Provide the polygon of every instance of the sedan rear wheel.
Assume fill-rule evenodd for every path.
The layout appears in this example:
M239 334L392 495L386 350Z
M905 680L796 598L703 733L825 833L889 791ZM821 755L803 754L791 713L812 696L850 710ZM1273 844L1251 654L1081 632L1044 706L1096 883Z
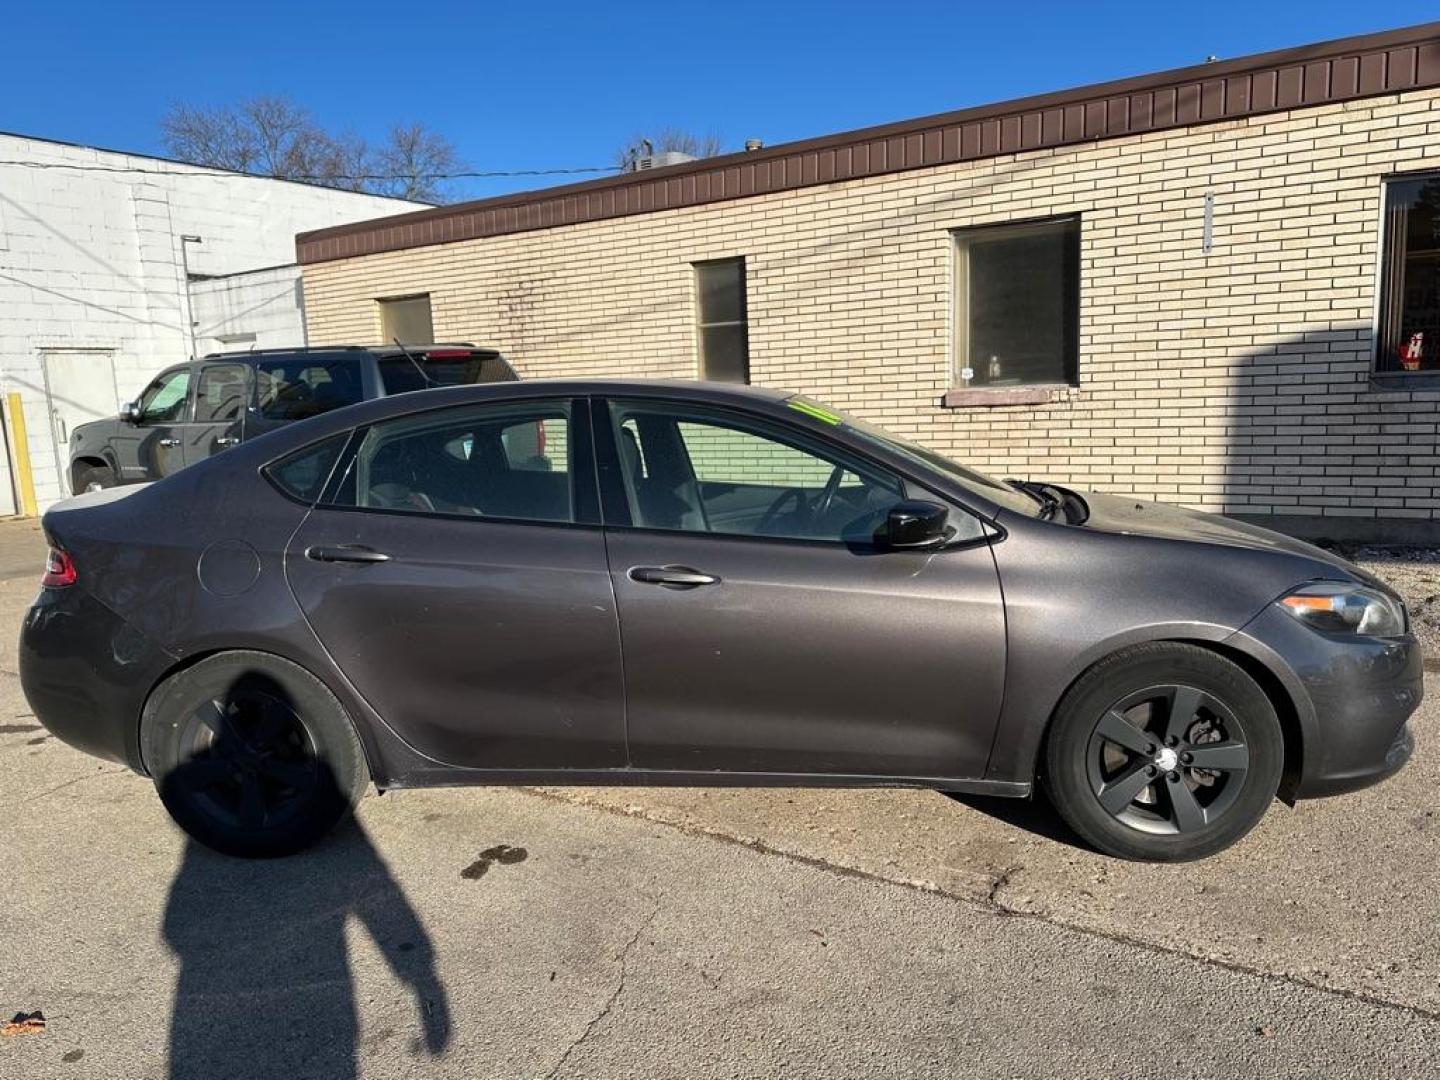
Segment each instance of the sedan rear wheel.
M193 838L225 854L253 857L293 854L318 840L347 815L369 782L363 755L349 718L325 686L300 667L266 653L232 652L210 657L166 681L151 695L142 722L142 750L166 809Z
M1283 738L1273 704L1250 676L1230 660L1195 646L1165 643L1138 647L1107 658L1082 676L1060 703L1047 746L1045 783L1058 810L1083 838L1105 853L1134 860L1178 861L1203 857L1231 845L1259 822L1275 793L1283 764Z

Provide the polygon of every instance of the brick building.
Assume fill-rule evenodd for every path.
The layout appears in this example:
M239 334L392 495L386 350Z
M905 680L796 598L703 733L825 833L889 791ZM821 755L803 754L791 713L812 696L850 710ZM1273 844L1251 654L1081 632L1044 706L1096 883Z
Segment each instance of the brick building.
M306 233L296 239L312 343L376 341L400 325L502 348L525 377L601 375L729 378L803 391L998 475L1040 478L1251 516L1305 535L1440 541L1440 23L1146 76L656 170Z

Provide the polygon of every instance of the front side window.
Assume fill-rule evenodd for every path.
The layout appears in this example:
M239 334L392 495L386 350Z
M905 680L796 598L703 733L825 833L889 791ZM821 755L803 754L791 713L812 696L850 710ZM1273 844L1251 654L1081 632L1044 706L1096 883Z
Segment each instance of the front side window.
M1391 181L1385 185L1385 220L1376 370L1381 373L1440 372L1440 173L1428 176Z
M143 422L149 424L186 422L188 418L190 375L189 369L181 369L161 374L147 389L140 399L140 411Z
M560 402L531 403L446 410L376 424L366 434L339 489L336 504L366 509L544 522L573 522L569 406Z
M644 403L614 403L610 408L632 523L637 527L731 535L869 543L891 507L904 498L904 485L898 477L836 451L720 411L679 409Z
M387 344L398 342L404 345L429 343L434 341L430 295L411 296L377 300L380 314L382 340Z
M695 264L697 300L697 338L699 349L701 378L711 381L749 383L749 375L745 259L739 258Z
M364 397L360 365L351 358L323 361L312 358L297 358L260 361L256 367L258 413L266 419L285 421L304 419L361 401Z
M999 387L1076 382L1078 369L1080 246L1079 220L1073 218L1005 226L976 228L956 233L956 385L963 387Z
M195 420L199 423L229 423L240 419L246 400L248 368L244 365L236 364L207 365L202 369L197 389L195 409Z

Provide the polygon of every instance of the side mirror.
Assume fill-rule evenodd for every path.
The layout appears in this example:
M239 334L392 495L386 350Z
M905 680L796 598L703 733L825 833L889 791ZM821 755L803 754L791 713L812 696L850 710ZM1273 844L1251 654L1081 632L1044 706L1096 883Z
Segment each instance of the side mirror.
M954 533L947 525L948 510L944 505L922 500L905 500L890 508L885 523L875 532L875 543L884 548L894 550L911 550L933 548L944 544Z
M126 422L137 425L141 422L142 416L142 412L137 402L127 402L122 408L120 412L120 418Z

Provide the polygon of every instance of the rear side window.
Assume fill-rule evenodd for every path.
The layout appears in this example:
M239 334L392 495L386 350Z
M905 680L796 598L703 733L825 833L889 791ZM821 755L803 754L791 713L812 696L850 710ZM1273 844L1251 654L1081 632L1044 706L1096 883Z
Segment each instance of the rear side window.
M436 387L514 381L514 374L505 361L495 353L415 354L413 358L404 356L379 358L379 369L386 394L390 395Z
M542 522L573 522L569 407L563 402L528 402L522 405L494 405L444 411L377 424L370 429L356 452L335 499L336 504L364 509Z
M288 421L308 418L364 400L360 365L352 358L320 361L313 358L297 357L292 359L263 360L257 363L257 410L266 419Z
M283 493L308 504L313 504L321 494L332 470L349 436L347 432L296 452L266 467L265 474Z

